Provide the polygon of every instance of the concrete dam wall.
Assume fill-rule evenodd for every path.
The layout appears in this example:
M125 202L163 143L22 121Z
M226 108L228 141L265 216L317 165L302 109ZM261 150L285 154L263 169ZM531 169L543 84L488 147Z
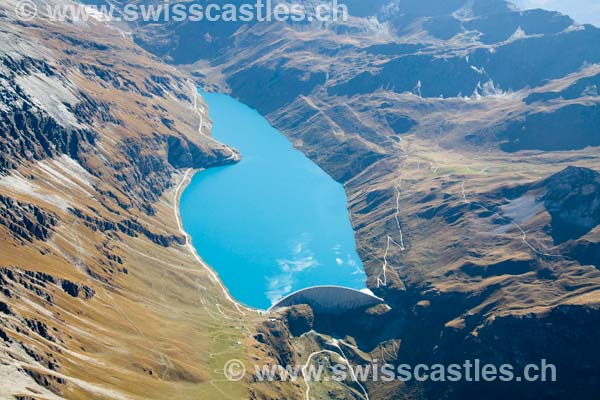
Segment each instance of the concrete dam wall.
M271 311L286 307L303 304L307 304L317 313L337 314L346 312L361 308L370 307L384 303L383 299L367 293L353 289L334 286L321 286L307 288L291 294L283 298L268 310Z

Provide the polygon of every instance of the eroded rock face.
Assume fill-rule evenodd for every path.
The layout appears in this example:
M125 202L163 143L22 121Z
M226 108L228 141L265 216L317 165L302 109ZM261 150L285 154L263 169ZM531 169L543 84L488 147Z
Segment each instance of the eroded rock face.
M314 319L315 317L313 311L309 306L305 305L299 305L289 308L286 313L287 324L289 328L290 332L293 336L300 336L305 333L313 329L314 325Z
M556 243L560 244L568 240L578 239L600 224L600 173L586 168L570 167L550 177L544 182L547 192L542 198L546 207L552 218L552 235Z
M49 303L53 303L53 299L52 292L57 288L59 288L72 297L81 297L82 299L89 300L95 295L95 291L90 287L83 284L73 282L67 279L56 277L46 273L10 267L0 267L0 281L4 287L4 294L10 298L10 286L17 285L33 292L38 296L44 297ZM9 310L7 304L5 310Z
M490 394L490 398L499 399L517 392L522 399L537 399L541 390L549 397L560 399L574 396L589 398L600 386L600 382L592 371L596 361L600 355L593 338L589 335L590 329L598 329L600 323L597 307L581 307L564 305L550 310L541 317L537 315L505 316L484 323L477 328L478 336L463 337L460 331L454 333L450 327L442 334L442 341L447 343L436 351L435 361L449 364L455 362L464 363L465 355L470 359L505 360L514 366L515 376L523 371L526 365L534 363L538 365L544 363L555 367L557 382L550 382L553 370L546 370L548 382L535 382L503 384L497 382L489 383L448 385L442 383L431 385L428 396L438 398L448 396L452 398L473 398L483 391ZM560 384L563 380L574 384L574 386ZM461 347L452 346L451 343L461 342ZM543 355L544 362L536 357Z
M79 285L67 280L60 280L60 284L63 290L71 296L76 298L81 297L85 299L89 299L93 297L95 293L94 289L84 285Z
M262 322L257 328L256 340L266 345L271 349L270 356L277 360L278 364L284 367L290 365L295 365L296 355L292 340L292 335L284 319L274 317Z
M27 242L31 243L35 240L40 240L44 241L50 238L58 221L57 215L34 205L17 201L9 197L0 195L0 224L5 226L12 234L14 238L24 244Z
M71 209L70 212L82 221L89 228L93 231L122 233L132 237L136 237L143 235L156 244L167 247L173 244L183 245L186 241L185 237L181 235L172 235L168 236L152 232L145 226L138 221L134 220L122 220L114 222L109 220L94 217L78 209Z
M44 60L25 55L24 57L4 54L0 58L0 98L3 104L0 114L0 139L4 150L0 156L0 167L5 174L11 169L15 168L23 161L41 160L66 153L76 160L80 152L88 151L94 146L95 136L93 131L80 125L77 119L79 117L86 118L81 110L93 108L84 104L89 99L84 99L77 110L72 109L79 103L77 89L69 88L65 79L56 68ZM44 91L53 92L58 100L49 100L45 105L40 102ZM78 111L79 116L72 111Z
M65 346L64 327L54 321L49 323L45 317L53 311L62 296L68 296L86 301L90 301L95 296L95 290L84 284L76 283L64 278L55 276L42 272L2 266L0 270L0 288L6 302L0 302L0 311L3 315L0 324L0 337L11 350L17 349L36 362L37 366L42 366L50 371L61 371L61 363L57 360L60 355L50 351L45 350L45 344ZM36 368L20 370L30 375L38 384L61 396L66 383L64 379L40 371ZM23 298L35 299L42 302L46 314L33 316L23 309L18 303Z
M232 150L233 158L227 159L223 159L212 154L204 152L197 145L190 141L177 137L171 136L166 139L167 143L167 150L168 160L171 165L176 168L206 168L216 166L225 165L237 162L238 152Z

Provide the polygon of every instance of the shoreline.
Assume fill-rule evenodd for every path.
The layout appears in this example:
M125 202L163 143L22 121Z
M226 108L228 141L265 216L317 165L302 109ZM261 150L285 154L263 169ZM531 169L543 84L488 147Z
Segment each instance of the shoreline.
M186 240L185 246L194 258L208 273L213 282L219 286L226 299L234 305L234 306L242 316L246 316L246 314L243 310L252 313L262 314L266 311L252 308L241 304L234 299L219 277L216 271L207 264L199 255L192 243L191 237L184 229L181 215L180 206L181 197L186 187L190 184L192 179L195 174L202 171L202 169L195 170L192 168L188 168L185 172L181 180L175 189L173 200L173 208L178 228L180 232L185 236Z

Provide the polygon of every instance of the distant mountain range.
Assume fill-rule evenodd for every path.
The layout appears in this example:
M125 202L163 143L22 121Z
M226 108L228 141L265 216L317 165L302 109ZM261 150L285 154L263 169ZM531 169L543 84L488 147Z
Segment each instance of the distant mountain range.
M588 23L596 26L600 26L600 5L596 2L592 0L576 0L568 2L557 0L515 0L514 3L522 9L535 9L539 8L557 11L568 15L572 17L579 23Z

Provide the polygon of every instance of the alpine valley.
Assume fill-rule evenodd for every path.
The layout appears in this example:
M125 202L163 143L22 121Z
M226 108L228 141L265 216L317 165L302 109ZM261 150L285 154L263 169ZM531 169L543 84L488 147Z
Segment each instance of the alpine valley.
M350 20L326 23L243 22L176 22L124 24L100 19L60 23L42 14L27 23L15 17L16 0L1 0L0 5L0 327L0 397L11 399L458 399L484 398L559 399L598 397L600 348L595 342L600 323L600 29L555 12L540 10L521 11L504 0L348 0ZM267 313L244 308L232 298L211 267L201 260L183 229L178 210L179 197L194 171L237 163L244 154L211 138L210 112L196 88L229 94L259 112L303 153L344 186L357 249L367 276L366 286L386 304L336 314L301 304ZM227 382L222 367L232 358L251 364L294 366L348 364L450 364L477 359L519 367L543 359L557 366L558 382L446 382L392 381L260 382L251 368L241 381ZM125 7L126 1L110 0L115 7Z

